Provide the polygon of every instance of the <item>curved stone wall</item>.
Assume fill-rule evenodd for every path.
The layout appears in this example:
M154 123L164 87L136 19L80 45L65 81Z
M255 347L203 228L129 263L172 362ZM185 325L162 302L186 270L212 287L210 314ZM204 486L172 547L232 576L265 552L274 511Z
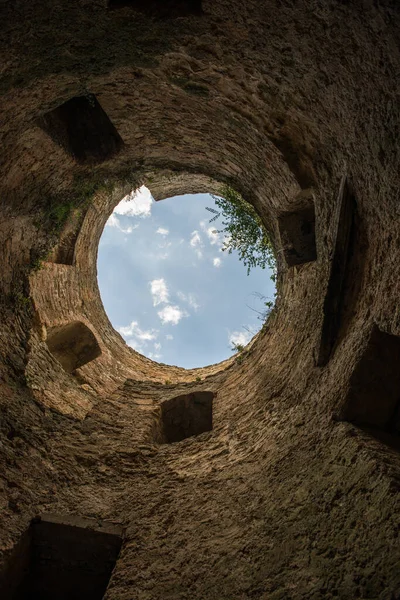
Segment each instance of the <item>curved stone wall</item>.
M398 529L400 465L396 358L400 328L398 310L400 229L398 224L399 184L399 7L390 0L347 4L337 1L201 2L141 3L88 0L72 3L24 1L2 4L3 39L0 43L2 134L0 225L1 302L0 341L0 564L8 565L14 547L34 516L49 512L122 524L124 541L106 596L109 600L337 598L393 600L400 597ZM234 186L259 211L274 240L279 266L279 302L272 319L240 359L189 371L155 363L129 349L112 327L103 310L96 282L97 245L107 217L124 194L146 183L157 200L180 193L218 190L221 182ZM212 429L174 443L162 444L162 403L199 392L213 393ZM93 335L102 353L68 374L46 345L47 330L79 321Z

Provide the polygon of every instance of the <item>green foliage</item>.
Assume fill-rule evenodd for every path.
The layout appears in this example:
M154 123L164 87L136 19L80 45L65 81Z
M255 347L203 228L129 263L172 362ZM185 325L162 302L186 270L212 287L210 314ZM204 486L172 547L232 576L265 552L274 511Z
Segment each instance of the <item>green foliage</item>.
M262 321L265 322L273 312L275 308L275 301L270 300L264 295L258 292L253 292L253 296L257 298L261 303L261 309L259 310L255 308L249 306L253 311L257 313L257 318ZM275 297L277 295L275 291Z
M196 378L196 382L200 382L201 381L201 377L197 376Z
M56 200L50 199L44 213L45 218L49 221L52 226L52 229L56 232L60 231L67 220L73 208L73 204L70 200L63 203L56 202Z
M17 292L14 296L14 299L16 306L23 308L31 308L32 304L31 298L30 297L25 295L21 292Z
M30 271L36 272L42 269L43 267L43 261L41 258L37 257L30 263Z
M239 353L243 352L244 348L244 345L240 344L233 343L232 345L232 349L230 349L234 352L239 352Z
M239 365L243 363L244 359L248 356L249 352L247 349L246 351L244 346L240 344L233 344L232 350L236 350L237 354L235 358L235 362Z
M103 190L110 193L113 187L112 183L103 179L100 175L91 178L85 177L76 177L72 189L66 194L58 196L49 196L43 209L42 214L38 221L38 227L43 219L47 225L54 234L58 234L62 229L73 211L78 209L82 211L86 208L96 192Z
M229 186L225 186L221 191L221 197L213 196L215 203L219 210L209 207L205 208L214 215L210 220L210 224L221 217L223 228L215 231L225 235L224 245L221 249L231 254L235 249L238 253L239 258L247 268L247 275L251 269L258 266L264 269L268 266L272 271L271 280L276 281L276 261L272 244L267 232L259 216L252 205L246 202L241 195Z

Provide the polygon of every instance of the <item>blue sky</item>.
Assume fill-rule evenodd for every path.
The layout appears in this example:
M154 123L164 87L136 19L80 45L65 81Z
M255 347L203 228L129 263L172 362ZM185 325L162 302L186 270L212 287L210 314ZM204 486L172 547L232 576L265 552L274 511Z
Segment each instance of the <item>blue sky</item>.
M249 307L262 310L262 303L254 295L255 291L273 299L274 288L269 271L256 268L247 277L247 270L239 260L236 253L222 252L223 235L215 232L220 226L218 222L208 223L212 216L205 208L216 206L210 194L185 195L155 202L145 186L122 200L106 223L100 242L98 256L98 282L103 303L108 316L114 327L132 348L156 361L188 368L199 367L218 362L232 355L232 342L246 344L262 325L255 312Z

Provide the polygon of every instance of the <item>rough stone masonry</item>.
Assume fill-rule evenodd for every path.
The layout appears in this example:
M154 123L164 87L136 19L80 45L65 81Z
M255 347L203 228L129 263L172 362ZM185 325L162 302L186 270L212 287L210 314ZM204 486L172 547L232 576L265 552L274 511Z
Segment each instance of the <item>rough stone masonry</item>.
M263 0L148 0L3 0L0 7L1 119L0 204L0 598L24 600L34 587L46 598L65 599L63 580L73 587L70 597L115 600L400 600L400 319L399 74L400 4L395 0ZM123 195L145 183L157 200L181 193L218 191L222 183L232 185L257 209L273 239L279 267L277 309L243 356L201 369L186 370L155 363L127 347L104 313L97 285L96 264L98 241L107 218ZM194 401L209 397L206 414Z

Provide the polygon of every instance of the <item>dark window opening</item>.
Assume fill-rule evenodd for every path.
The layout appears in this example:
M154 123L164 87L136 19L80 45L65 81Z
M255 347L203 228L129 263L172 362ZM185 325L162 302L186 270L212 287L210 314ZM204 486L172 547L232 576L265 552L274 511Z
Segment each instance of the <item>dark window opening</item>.
M37 122L42 128L57 144L61 146L80 163L98 163L107 160L119 151L123 147L123 142L118 132L101 106L94 95L89 95L72 98L60 106L41 117Z
M400 448L400 382L400 337L382 331L374 325L366 348L351 377L349 391L342 411L341 418L367 430L376 437L389 443L393 437L398 439L396 445Z
M75 245L78 237L79 231L76 231L64 237L59 244L54 257L54 262L58 264L73 265L74 259L75 249Z
M286 262L289 267L315 261L317 257L315 235L315 216L314 205L297 211L285 213L279 216L278 221L283 251Z
M123 541L121 528L111 524L88 519L60 518L50 515L33 521L15 548L0 577L1 599L7 600L101 600L105 593Z
M182 17L192 15L198 15L202 14L202 9L201 0L109 0L109 8L113 9L130 8L136 11L156 18L163 19Z
M200 391L172 398L161 405L162 419L164 438L167 443L177 442L189 437L198 435L204 432L212 430L212 412L214 392Z
M93 360L101 355L101 349L92 331L85 325L78 321L76 321L62 326L58 326L48 329L46 342L50 351L61 364L65 371L71 373L76 369Z
M327 290L323 308L323 320L317 360L317 366L323 366L327 364L338 340L340 330L343 322L346 286L348 279L349 266L351 255L354 251L354 246L356 203L355 196L347 179L344 175L340 185L334 222L334 245Z

